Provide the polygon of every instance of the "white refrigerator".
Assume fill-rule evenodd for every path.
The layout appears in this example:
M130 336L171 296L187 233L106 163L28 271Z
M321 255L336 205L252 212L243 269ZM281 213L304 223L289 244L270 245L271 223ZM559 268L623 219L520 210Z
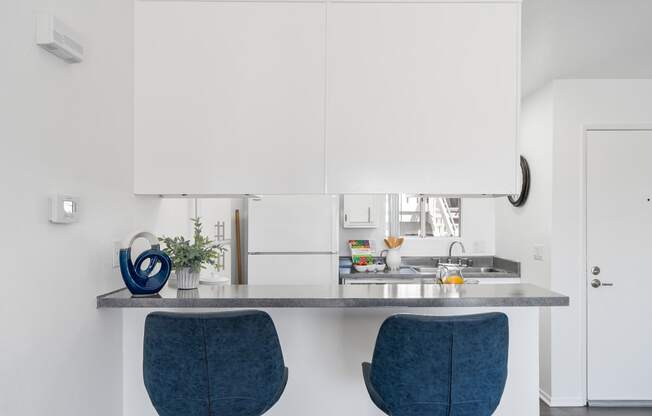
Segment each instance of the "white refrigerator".
M252 285L325 285L338 284L339 261L338 256L338 223L339 201L336 195L275 195L249 199L247 210L247 282Z

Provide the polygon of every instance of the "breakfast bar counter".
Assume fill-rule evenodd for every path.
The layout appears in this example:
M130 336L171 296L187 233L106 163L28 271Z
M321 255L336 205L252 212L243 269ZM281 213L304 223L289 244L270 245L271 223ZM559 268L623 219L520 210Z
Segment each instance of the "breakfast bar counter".
M178 290L168 285L157 295L145 297L134 297L124 289L97 296L97 308L295 308L425 307L531 307L566 306L570 303L568 297L530 284L485 284L463 285L415 284L362 284L356 285L310 286L293 286L200 285L198 289L188 290Z
M158 310L185 312L209 312L239 308L263 309L272 317L280 338L285 364L289 369L288 383L282 398L265 416L383 416L371 401L365 387L361 369L361 362L371 360L378 331L383 321L392 315L406 313L425 315L463 315L490 312L501 312L508 316L509 337L508 378L500 404L493 416L539 416L539 314L541 308L562 307L569 304L569 297L529 284L484 284L462 285L414 284L367 284L323 286L273 286L201 285L195 290L177 290L171 281L158 295L149 297L133 297L125 288L97 297L98 312L108 319L121 319L123 323L121 346L124 352L123 363L123 416L156 416L143 383L143 342L144 322L148 313ZM188 353L179 344L179 354Z

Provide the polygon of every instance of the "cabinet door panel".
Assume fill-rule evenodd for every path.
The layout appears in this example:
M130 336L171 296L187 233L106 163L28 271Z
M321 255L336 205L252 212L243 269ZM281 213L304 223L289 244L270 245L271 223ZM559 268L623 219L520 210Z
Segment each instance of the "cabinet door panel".
M317 3L285 3L147 2L137 1L135 25L135 189L138 194L171 194L322 193L324 189L324 83L325 61L325 5Z
M343 195L343 214L344 212L343 224L344 228L373 228L376 226L375 217L375 205L376 195Z
M516 137L519 94L518 89L520 5L511 3L490 4L450 3L334 3L329 5L327 36L327 174L328 193L367 193L406 192L448 194L514 193L516 185Z

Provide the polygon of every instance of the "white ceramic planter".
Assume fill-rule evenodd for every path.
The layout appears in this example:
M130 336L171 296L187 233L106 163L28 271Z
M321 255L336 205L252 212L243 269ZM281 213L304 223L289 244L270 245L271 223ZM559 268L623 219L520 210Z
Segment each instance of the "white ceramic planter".
M200 273L192 272L190 268L184 268L176 271L177 283L177 289L196 289L199 283Z
M177 298L180 299L194 299L199 298L199 294L198 289L185 289L181 290L177 290Z

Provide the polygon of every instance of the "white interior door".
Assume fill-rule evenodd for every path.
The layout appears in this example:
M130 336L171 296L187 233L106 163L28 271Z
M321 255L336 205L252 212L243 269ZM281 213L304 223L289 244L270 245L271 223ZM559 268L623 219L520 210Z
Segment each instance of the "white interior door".
M652 151L652 131L592 131L587 134L587 270L588 334L587 346L588 396L590 404L603 404L611 402L652 400L652 329L650 325L652 317L652 271L649 266L652 253Z

